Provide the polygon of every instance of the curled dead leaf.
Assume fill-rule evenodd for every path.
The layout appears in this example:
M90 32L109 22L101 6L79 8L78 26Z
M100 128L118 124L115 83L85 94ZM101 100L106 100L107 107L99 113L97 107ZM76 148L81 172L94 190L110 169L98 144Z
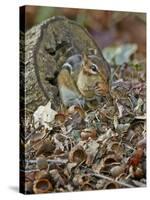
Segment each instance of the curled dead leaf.
M46 135L47 133L43 131L40 131L31 136L30 143L32 145L36 144L37 143L43 139Z
M59 134L55 134L53 138L55 145L56 148L55 149L54 154L58 155L64 152L64 147L65 149L64 145L65 141L65 137L64 139L62 135L59 136Z
M79 185L84 191L86 187L87 186L91 185L89 183L90 181L89 176L85 175L77 174L73 177L73 184L78 187Z
M68 163L66 169L67 167L67 171L70 175L71 174L73 169L77 166L77 163Z
M143 178L144 174L143 170L139 167L134 168L133 166L130 166L129 170L129 174L130 174L132 178L140 179Z
M111 169L109 168L117 164L118 166L119 162L117 162L121 159L120 158L114 154L109 154L111 155L106 155L105 157L101 159L100 163L96 164L93 164L92 169L97 173L99 173L103 171L107 171Z
M69 114L73 114L77 112L78 114L79 112L80 117L84 118L85 116L85 112L81 107L76 105L72 105L72 106L68 108L68 112Z
M61 173L56 169L52 169L54 170L50 170L49 173L51 177L55 184L57 184L57 186L64 186L66 183L66 178L63 173L59 174Z
M135 112L140 113L141 113L142 107L142 106L144 103L142 99L140 97L137 102L137 105L134 109Z
M114 152L112 153L117 154L121 156L122 156L124 152L124 150L120 143L116 142L110 142L107 147L107 151L110 152Z
M49 128L48 123L52 122L54 120L54 116L55 116L57 112L51 108L51 103L50 101L44 106L39 106L35 112L34 112L33 116L34 124L34 125L37 129L39 126L39 124L43 125L49 129L50 127Z
M92 128L87 128L83 130L82 131L80 135L82 140L88 140L89 138L94 139L96 139L97 134L96 133L96 129Z
M83 184L83 180L81 175L78 174L74 176L72 181L75 186L78 187L78 186Z
M133 154L129 159L128 164L129 162L129 166L131 166L131 165L136 167L142 160L144 153L144 149L140 147L138 147L133 153Z
M48 170L39 170L41 171L37 171L35 175L35 180L44 179L50 179L50 176L48 172L46 171Z
M125 123L127 124L118 124L116 128L116 131L119 133L123 133L127 132L130 126L130 123Z
M86 151L87 155L86 164L89 166L93 164L94 159L98 151L99 147L99 143L95 140L89 140L89 143L88 141Z
M85 182L81 187L82 192L83 191L86 191L93 190L93 188L92 184Z
M97 140L99 142L104 142L102 141L107 140L113 137L117 137L118 135L119 134L114 132L110 129L108 129L105 133L99 136Z
M97 189L101 189L104 188L105 183L106 185L106 180L102 179L101 179L97 181L96 186Z
M144 138L139 141L138 142L136 146L137 146L138 149L139 147L144 149L145 147L146 149L146 138Z
M38 156L42 154L47 156L48 155L49 155L53 152L55 148L55 144L53 143L54 142L49 139L47 139L43 141L40 145L39 147L38 145L38 149L36 153L36 156Z

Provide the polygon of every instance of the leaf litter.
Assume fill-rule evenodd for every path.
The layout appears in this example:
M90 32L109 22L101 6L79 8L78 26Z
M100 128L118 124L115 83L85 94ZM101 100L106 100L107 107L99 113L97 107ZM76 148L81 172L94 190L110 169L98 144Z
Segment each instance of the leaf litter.
M45 106L40 106L33 115L33 121L25 124L25 142L21 144L25 151L25 161L20 163L25 171L25 193L44 193L55 192L78 191L123 188L142 187L146 187L146 94L145 71L145 64L140 65L137 69L137 57L136 60L136 65L133 55L136 55L137 44L128 44L117 47L109 47L104 50L104 55L112 65L112 81L110 94L110 98L106 99L95 108L86 110L78 106L70 106L67 110L59 112L52 110L50 102Z

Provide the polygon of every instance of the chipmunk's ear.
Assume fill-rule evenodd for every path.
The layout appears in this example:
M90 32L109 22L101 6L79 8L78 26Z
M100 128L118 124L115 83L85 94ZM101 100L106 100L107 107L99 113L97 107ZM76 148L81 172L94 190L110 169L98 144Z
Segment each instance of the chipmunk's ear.
M97 55L97 49L92 48L88 48L88 55Z

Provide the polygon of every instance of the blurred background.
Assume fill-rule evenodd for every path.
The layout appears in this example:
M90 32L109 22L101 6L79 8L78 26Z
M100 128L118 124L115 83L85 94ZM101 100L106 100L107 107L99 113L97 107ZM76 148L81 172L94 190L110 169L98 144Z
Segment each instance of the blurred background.
M61 15L65 16L70 19L74 20L85 27L91 33L98 44L102 48L112 45L119 45L125 43L133 43L137 44L138 48L138 52L143 55L147 54L146 53L146 13L123 12L113 11L93 10L83 9L61 8L50 7L32 6L26 6L25 11L26 16L25 21L25 29L26 31L35 25L52 16L56 16Z

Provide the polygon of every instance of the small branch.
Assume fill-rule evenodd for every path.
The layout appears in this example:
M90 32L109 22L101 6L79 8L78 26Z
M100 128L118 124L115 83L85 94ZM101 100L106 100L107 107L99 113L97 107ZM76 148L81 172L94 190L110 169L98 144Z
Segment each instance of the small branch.
M27 169L29 170L24 169L20 169L20 172L27 173L37 172L41 170L38 169Z
M60 159L48 159L47 161L50 165L52 163L65 164L68 162L68 159L62 159L64 160ZM25 160L26 163L32 164L36 164L37 162L37 160Z
M96 177L104 179L109 181L114 182L120 185L124 186L128 188L133 188L134 186L127 183L122 182L120 181L114 180L114 179L107 176L100 174L92 173L90 174Z
M133 180L133 182L136 186L141 187L146 187L146 184L143 183L136 180Z

